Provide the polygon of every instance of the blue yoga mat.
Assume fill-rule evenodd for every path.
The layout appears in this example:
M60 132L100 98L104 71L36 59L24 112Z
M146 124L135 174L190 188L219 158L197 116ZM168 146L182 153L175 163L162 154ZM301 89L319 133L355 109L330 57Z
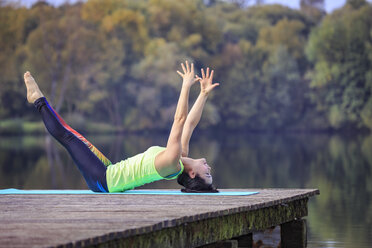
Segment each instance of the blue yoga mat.
M4 189L0 190L0 194L11 194L9 195L18 194L138 194L145 195L143 194L150 195L186 195L184 196L191 195L212 195L216 196L220 195L227 196L243 196L255 194L260 193L258 192L234 191L227 191L216 193L184 193L179 190L129 190L124 192L116 193L98 193L88 190L22 190L10 188L11 189Z

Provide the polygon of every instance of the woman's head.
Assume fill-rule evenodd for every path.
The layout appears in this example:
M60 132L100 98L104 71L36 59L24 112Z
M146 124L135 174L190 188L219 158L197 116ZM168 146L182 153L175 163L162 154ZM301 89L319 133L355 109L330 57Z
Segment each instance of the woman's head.
M177 180L179 184L186 188L181 191L186 192L218 192L212 184L213 180L210 171L211 169L204 158L200 159L194 159L186 157L182 157L181 159L184 166L184 171L178 176Z

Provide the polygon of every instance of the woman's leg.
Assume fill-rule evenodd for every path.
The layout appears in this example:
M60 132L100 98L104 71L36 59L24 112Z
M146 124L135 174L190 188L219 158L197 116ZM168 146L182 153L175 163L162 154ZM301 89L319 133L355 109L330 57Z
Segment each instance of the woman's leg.
M69 153L82 174L91 190L97 192L107 192L108 190L106 180L106 166L110 165L111 163L102 153L80 134L66 124L62 118L57 114L44 97L37 99L34 103L35 107L37 108L41 115L45 125L50 134L60 143L64 146Z
M106 180L106 166L110 165L111 163L102 153L80 134L66 124L64 120L58 115L43 96L38 88L36 83L30 74L26 72L25 77L25 81L27 88L27 93L28 101L33 103L40 113L46 127L50 134L66 148L85 179L90 189L96 192L107 192L108 190Z

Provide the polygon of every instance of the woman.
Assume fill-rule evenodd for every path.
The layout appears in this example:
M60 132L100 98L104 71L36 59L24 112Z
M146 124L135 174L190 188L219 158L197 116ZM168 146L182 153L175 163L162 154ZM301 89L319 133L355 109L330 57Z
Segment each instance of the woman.
M190 137L200 120L204 105L210 92L220 84L212 83L214 71L209 72L209 68L201 71L202 77L194 76L194 65L187 62L181 65L184 72L176 71L183 79L182 86L173 123L166 147L153 146L144 152L128 159L112 164L103 154L81 135L66 124L62 118L56 113L46 100L35 81L29 72L24 73L24 78L27 89L27 101L33 103L38 110L49 133L66 148L85 179L90 189L95 192L121 192L161 179L177 179L178 183L184 186L183 192L219 192L212 186L212 177L210 173L210 168L205 159L193 159L188 157ZM199 80L202 90L188 115L188 102L190 87Z

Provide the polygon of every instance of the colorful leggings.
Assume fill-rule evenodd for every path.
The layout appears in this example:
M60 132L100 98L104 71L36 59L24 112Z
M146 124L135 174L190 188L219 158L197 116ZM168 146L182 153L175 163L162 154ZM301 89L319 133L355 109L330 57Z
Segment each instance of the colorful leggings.
M111 163L102 153L80 134L70 127L65 122L55 111L49 104L46 99L44 97L37 99L34 103L35 107L37 108L41 115L46 128L53 137L66 148L70 155L85 179L89 188L95 192L108 192L108 189L106 179L106 169Z

